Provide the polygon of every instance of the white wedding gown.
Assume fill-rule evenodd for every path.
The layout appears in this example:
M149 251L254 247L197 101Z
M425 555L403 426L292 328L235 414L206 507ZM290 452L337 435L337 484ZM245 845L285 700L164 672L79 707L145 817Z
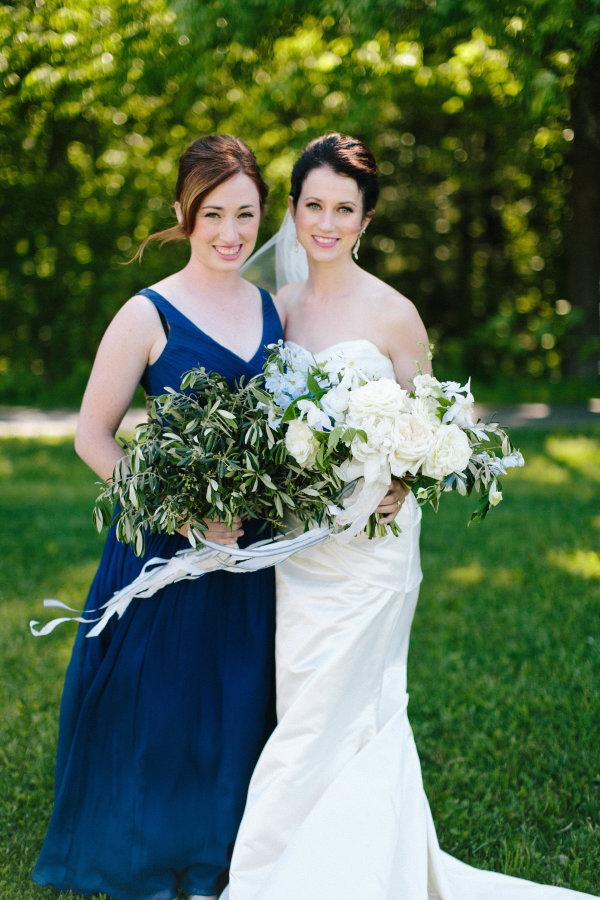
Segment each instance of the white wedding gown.
M419 760L407 714L406 671L410 629L422 578L419 554L420 511L411 493L397 516L402 535L371 540L362 534L344 543L335 537L277 566L277 632L276 647L278 726L265 747L252 778L246 808L234 850L229 885L221 900L570 900L592 896L472 868L440 850L422 782ZM370 341L345 341L316 356L320 360L334 353L378 376L395 377L391 363Z

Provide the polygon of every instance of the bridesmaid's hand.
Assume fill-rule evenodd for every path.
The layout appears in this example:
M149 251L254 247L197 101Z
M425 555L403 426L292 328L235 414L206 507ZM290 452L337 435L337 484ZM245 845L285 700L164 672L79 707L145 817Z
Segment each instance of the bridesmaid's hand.
M237 546L237 541L244 533L240 517L235 517L233 527L229 528L226 524L219 520L205 520L205 524L207 528L203 535L206 540L228 546ZM185 526L178 530L180 534L187 538L188 526Z
M387 493L376 510L379 524L386 525L394 521L410 489L404 482L394 479L391 483Z

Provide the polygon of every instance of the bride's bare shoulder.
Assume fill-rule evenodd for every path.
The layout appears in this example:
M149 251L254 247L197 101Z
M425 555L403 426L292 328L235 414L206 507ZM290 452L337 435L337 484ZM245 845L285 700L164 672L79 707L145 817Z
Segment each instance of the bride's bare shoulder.
M416 305L410 299L388 284L375 276L370 276L371 280L370 287L370 293L373 300L377 316L388 326L405 328L410 326L415 327L419 326L424 327Z

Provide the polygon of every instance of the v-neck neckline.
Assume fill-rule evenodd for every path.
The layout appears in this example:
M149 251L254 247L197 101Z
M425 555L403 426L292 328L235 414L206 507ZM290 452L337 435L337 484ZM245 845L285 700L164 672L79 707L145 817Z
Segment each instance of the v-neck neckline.
M240 362L247 366L251 365L259 355L264 346L267 323L266 308L266 292L263 288L258 288L261 300L262 329L258 347L253 355L250 359L245 359L230 348L223 344L193 322L189 316L184 313L169 300L157 291L152 288L145 288L146 291L153 294L168 306L190 326L207 340L236 359Z

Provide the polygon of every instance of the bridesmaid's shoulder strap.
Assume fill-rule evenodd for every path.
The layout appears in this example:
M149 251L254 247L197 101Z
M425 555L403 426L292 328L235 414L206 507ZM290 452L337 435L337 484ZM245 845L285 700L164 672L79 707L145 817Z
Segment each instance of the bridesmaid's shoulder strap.
M168 337L171 326L169 311L170 313L171 304L157 292L150 288L144 288L136 292L136 296L143 296L151 302L155 307L161 322L164 333Z
M261 295L263 311L263 319L264 323L276 324L278 329L282 331L282 326L278 311L272 296L266 289L258 287Z

